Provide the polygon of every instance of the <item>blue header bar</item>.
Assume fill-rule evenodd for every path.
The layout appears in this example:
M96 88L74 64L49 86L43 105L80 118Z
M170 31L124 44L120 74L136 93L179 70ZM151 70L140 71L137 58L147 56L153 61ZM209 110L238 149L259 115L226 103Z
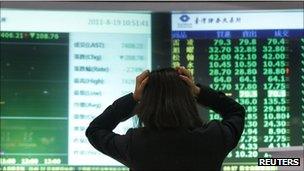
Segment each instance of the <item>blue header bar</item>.
M233 39L244 38L295 38L304 37L304 29L291 29L287 30L285 29L283 30L228 30L208 31L172 31L171 34L171 38L174 39L191 39L189 38L196 39L206 39L227 38Z

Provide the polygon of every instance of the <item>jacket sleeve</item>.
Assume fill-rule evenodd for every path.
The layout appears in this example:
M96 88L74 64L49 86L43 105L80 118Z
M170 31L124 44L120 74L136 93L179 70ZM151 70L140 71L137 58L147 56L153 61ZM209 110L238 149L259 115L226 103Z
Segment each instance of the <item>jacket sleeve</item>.
M197 98L197 102L202 105L207 107L218 113L222 116L223 120L219 123L221 131L222 130L224 142L224 148L226 152L230 152L232 149L236 147L241 136L243 132L244 126L245 115L245 111L244 107L231 98L227 97L224 93L216 91L206 86L202 86L200 85L198 86L202 89L201 90Z
M129 129L125 135L120 135L113 132L113 129L122 121L126 120L132 116L132 112L137 103L133 98L131 93L120 98L113 102L113 104L107 107L102 114L101 114L92 121L86 131L86 135L89 141L94 148L107 155L117 160L125 165L129 167L131 161L129 153L130 149L130 142L132 133L132 129Z

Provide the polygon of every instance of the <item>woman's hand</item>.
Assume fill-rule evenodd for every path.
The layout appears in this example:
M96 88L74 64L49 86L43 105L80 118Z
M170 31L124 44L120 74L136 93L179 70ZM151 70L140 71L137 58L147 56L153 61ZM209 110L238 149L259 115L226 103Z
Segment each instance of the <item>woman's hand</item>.
M145 71L141 73L141 74L136 77L136 83L135 90L133 94L133 97L135 101L139 101L141 98L143 90L148 81L149 75L149 70L145 70Z
M193 96L198 96L199 92L200 94L200 89L199 87L195 85L193 78L189 70L188 71L185 67L181 66L182 67L178 67L176 68L179 74L182 74L180 75L179 75L181 79L185 81L189 86L190 87L192 92L195 95Z

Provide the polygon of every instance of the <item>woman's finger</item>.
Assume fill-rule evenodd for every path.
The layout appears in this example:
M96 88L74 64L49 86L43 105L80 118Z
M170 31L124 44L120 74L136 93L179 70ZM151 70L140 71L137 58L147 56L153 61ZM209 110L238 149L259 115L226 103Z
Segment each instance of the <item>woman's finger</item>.
M178 73L181 74L182 74L180 70L180 66L176 66L175 69L175 71L176 69Z
M184 67L183 66L179 68L180 73L185 75L190 78L192 78L191 75L190 71L189 71Z
M141 83L139 89L143 89L146 85L148 81L149 77L146 77Z
M191 79L186 76L182 75L179 75L181 79L185 81L189 86L193 86L194 83L193 83Z
M145 70L145 71L141 73L141 74L137 76L136 81L140 84L149 74L149 70Z

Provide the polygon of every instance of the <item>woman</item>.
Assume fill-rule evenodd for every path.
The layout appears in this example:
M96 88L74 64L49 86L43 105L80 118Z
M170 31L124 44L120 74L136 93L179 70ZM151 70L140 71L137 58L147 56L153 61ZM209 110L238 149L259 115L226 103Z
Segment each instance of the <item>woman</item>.
M208 171L213 170L220 170L223 161L228 153L237 145L244 128L245 111L243 107L232 99L225 96L225 94L204 86L196 86L189 71L182 67L175 69L162 69L151 72L145 71L136 78L136 84L135 91L116 100L113 104L106 108L104 112L92 121L86 132L89 141L96 149L126 165L132 170L204 170ZM132 113L137 113L141 126L140 128L129 129L125 135L119 135L112 132L119 122L123 121L133 116ZM196 102L213 110L221 114L223 121L214 120L207 123L203 123L198 114L196 107Z

